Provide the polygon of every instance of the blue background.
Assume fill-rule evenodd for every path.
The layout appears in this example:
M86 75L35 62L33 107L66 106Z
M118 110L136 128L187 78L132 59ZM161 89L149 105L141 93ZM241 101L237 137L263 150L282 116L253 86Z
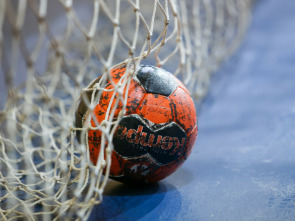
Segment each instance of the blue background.
M114 181L110 181L105 192L103 203L94 208L90 220L295 220L295 42L295 0L265 0L258 2L254 8L252 25L241 48L236 55L227 62L219 72L213 77L210 92L198 109L198 119L199 131L198 138L191 156L177 172L166 179L155 185L143 188L123 185Z

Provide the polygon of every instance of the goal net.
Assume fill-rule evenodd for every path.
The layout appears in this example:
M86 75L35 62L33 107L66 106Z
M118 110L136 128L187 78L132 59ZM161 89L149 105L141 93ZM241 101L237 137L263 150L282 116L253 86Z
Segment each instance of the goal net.
M20 218L26 218L30 220L47 220L68 218L87 219L94 205L101 202L104 188L107 184L109 169L111 164L112 142L114 131L123 114L113 115L120 101L124 108L126 100L122 93L128 86L131 78L140 64L146 64L161 67L174 74L185 84L196 101L201 100L207 93L211 74L238 48L247 28L252 4L251 0L156 0L152 1L136 0L82 0L0 0L0 88L1 93L0 104L0 219L14 220ZM126 67L126 72L113 89L116 102L110 102L105 119L101 124L97 123L94 128L90 123L91 114L86 117L85 124L80 128L75 127L75 113L80 96L84 96L89 114L99 101L106 81L111 79L109 70L122 66ZM78 142L77 134L82 134L86 136L90 127L102 132L102 142L97 164L93 165L89 159L88 144L84 141ZM101 76L100 81L93 83L91 88L86 88L92 81Z

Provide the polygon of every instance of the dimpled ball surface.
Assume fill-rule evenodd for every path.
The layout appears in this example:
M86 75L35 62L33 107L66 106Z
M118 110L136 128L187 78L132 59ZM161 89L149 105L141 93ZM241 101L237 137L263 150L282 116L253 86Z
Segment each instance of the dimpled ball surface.
M114 150L111 157L112 161L110 172L110 177L116 180L123 182L153 183L165 178L181 166L190 154L197 136L197 120L196 113L193 101L188 91L185 87L176 77L162 69L151 66L140 66L135 77L131 79L126 107L126 112L123 118L120 122L113 137ZM100 149L101 139L101 132L98 130L90 130L88 133L88 141L91 161L96 164ZM105 118L106 111L114 91L104 91L99 102L94 109L94 116L96 116L98 122L102 122ZM87 107L81 98L76 114L76 127L83 127L83 117L87 112ZM125 72L125 67L111 70L112 80L116 85ZM123 106L120 101L115 113L115 117L117 117ZM113 85L107 81L105 89L113 89ZM91 88L100 79L98 78L88 87ZM92 126L95 126L94 120L91 119Z

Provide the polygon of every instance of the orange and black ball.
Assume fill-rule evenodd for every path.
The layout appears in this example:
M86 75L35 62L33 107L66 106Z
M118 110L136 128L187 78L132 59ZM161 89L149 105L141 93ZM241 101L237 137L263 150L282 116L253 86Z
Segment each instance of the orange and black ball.
M110 172L110 177L121 182L142 182L149 183L156 182L166 177L175 171L187 158L191 152L193 146L196 139L198 130L196 112L193 101L188 91L185 87L178 79L168 72L160 68L149 66L140 66L136 74L131 80L128 95L125 113L119 124L114 135L113 140L114 150L111 157L112 161ZM110 90L103 92L97 105L95 106L93 115L99 123L104 120L109 103L114 91L111 91L114 87L112 83L107 81L105 88ZM100 151L101 137L101 132L98 130L89 130L88 137L79 139L87 139L89 146L90 158L95 165ZM83 127L83 118L87 114L87 106L81 97L76 113L75 127ZM111 70L112 80L114 84L118 83L125 72L125 67ZM123 106L120 101L115 113L115 117L117 117ZM97 78L89 87L90 89L101 78ZM95 126L95 121L91 119L92 126ZM91 98L91 93L87 95Z

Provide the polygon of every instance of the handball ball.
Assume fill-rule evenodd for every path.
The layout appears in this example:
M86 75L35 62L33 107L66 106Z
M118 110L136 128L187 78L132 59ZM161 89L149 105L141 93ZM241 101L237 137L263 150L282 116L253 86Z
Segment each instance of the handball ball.
M110 171L110 178L123 182L152 183L163 179L180 167L190 154L197 136L197 121L196 112L193 101L187 89L176 77L164 70L153 66L140 66L136 74L131 80L128 95L125 114L121 120L114 134L113 139L114 150L111 157L112 161ZM103 92L97 105L95 106L93 115L100 124L105 118L106 112L114 92L112 84L108 81L104 87L109 90ZM93 163L96 164L100 150L101 134L100 130L88 130L88 138L79 138L85 139L89 146L90 157ZM75 127L83 127L85 116L88 116L86 102L81 98L76 113ZM125 73L125 67L111 70L112 80L114 84L118 83L120 79ZM120 101L115 113L115 117L117 117L123 106ZM87 87L92 88L100 79L99 77ZM95 126L95 121L91 119L92 126ZM112 107L115 103L116 96L112 103ZM88 94L89 101L92 95Z

